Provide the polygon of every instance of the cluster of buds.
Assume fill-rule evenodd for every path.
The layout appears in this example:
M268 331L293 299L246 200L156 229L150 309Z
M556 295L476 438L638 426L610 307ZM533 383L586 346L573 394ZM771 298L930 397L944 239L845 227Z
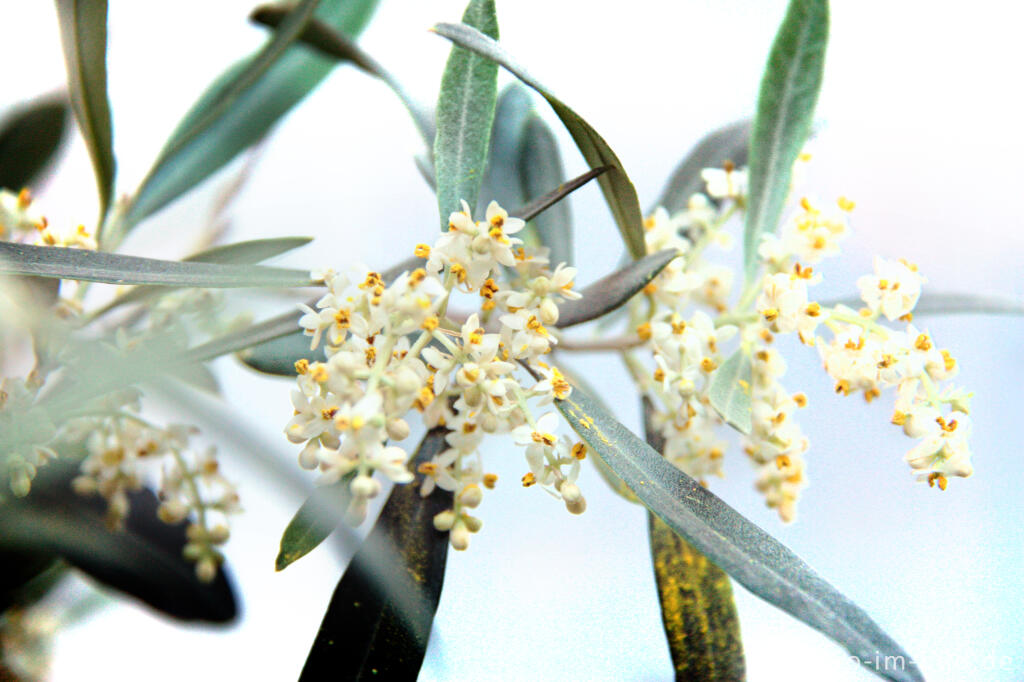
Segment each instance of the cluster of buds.
M572 288L576 270L563 264L549 270L545 248L524 247L515 236L525 225L491 201L483 221L474 221L465 202L433 245L419 244L413 252L426 263L387 284L379 273L362 269L353 280L329 270L323 275L328 291L313 307L305 306L299 324L312 339L311 350L324 341L326 362L297 362L297 389L292 392L294 414L284 431L291 442L302 444L299 465L322 472L321 483L332 483L351 473L351 502L345 516L349 523L358 524L365 518L367 502L382 490L376 472L398 485L413 481L406 450L388 442L404 440L409 434L408 413L418 411L426 428L445 426L447 448L417 468L426 476L420 492L426 496L436 487L453 492L454 507L436 516L435 526L450 533L452 547L463 550L483 522L468 513L482 502L482 488L493 488L498 477L484 472L478 449L486 434L512 433L526 447L530 471L523 485L539 483L564 501L571 512L580 513L586 505L575 483L580 458L564 456L547 424L548 416L535 421L527 401L543 404L568 396L571 387L559 370L540 360L558 342L550 326L557 322L559 302L580 297ZM449 300L456 293L477 295L479 309L459 324L447 316ZM542 379L525 385L516 363L530 367Z
M17 194L5 189L0 189L0 238L32 243L36 245L74 247L94 250L98 248L95 238L82 224L66 232L57 231L52 226L34 203L31 193L28 189L23 189Z

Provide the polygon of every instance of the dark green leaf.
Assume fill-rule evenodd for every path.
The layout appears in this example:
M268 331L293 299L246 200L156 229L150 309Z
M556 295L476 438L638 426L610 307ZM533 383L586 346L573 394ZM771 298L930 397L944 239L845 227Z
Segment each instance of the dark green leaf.
M677 534L657 516L649 512L648 517L651 551L664 627L678 682L736 681L745 680L745 665L738 616L728 575ZM653 408L646 396L642 402L647 443L657 452L663 453L664 439L651 422Z
M299 37L300 42L316 49L322 54L337 60L351 62L366 73L384 81L399 98L409 113L428 148L432 148L435 131L431 115L424 111L392 74L352 41L324 22L314 17L305 27ZM279 26L288 13L287 8L274 5L257 7L250 16L250 20L256 23L275 28Z
M526 119L518 167L524 196L531 197L540 195L552 187L560 187L566 178L556 139L544 121L535 113ZM573 256L573 235L571 214L568 202L561 201L534 218L534 224L542 244L550 248L549 262L553 265L561 263L572 264Z
M311 286L314 282L307 271L248 265L227 265L216 263L168 261L79 249L6 243L0 243L0 274L14 274L119 284L167 285L202 288L291 287Z
M278 121L320 83L337 62L299 46L291 46L282 54L276 54L281 40L292 36L280 30L262 50L235 64L210 85L177 127L135 196L121 229L126 231L201 182L265 136ZM350 38L362 31L380 0L324 0L318 10L318 18ZM274 57L271 64L264 69L268 57ZM206 121L205 127L199 130L196 125Z
M350 484L356 473L352 471L331 485L318 486L302 505L287 526L281 538L279 551L275 563L275 570L280 571L307 554L318 546L333 532L344 516L351 500Z
M564 328L592 320L602 316L624 304L661 272L670 262L682 254L670 248L650 255L640 260L632 262L623 268L604 277L589 285L580 292L582 297L577 300L570 300L560 304L557 327Z
M434 528L433 517L452 506L452 494L437 488L424 499L414 483L394 487L372 531L347 568L332 597L300 678L306 681L329 679L360 680L380 679L411 680L416 678L424 656L434 615L440 598L448 549L448 537ZM444 429L434 429L424 438L413 462L427 461L446 448Z
M577 189L581 187L594 178L610 169L607 165L592 169L560 185L543 196L531 201L526 205L514 210L509 214L527 221L532 220L550 207L556 204Z
M646 253L641 213L635 189L617 157L601 136L582 118L548 91L493 40L470 27L460 24L436 24L433 30L453 42L500 64L545 98L566 127L590 167L611 166L611 170L600 177L599 182L628 250L634 259L641 259Z
M78 468L74 463L58 461L41 468L29 497L4 502L0 516L0 548L6 551L33 552L59 556L97 580L138 599L167 615L178 619L225 623L234 619L237 611L232 587L222 568L213 583L205 584L196 578L194 565L183 558L182 551L187 541L184 522L174 525L163 524L155 515L159 501L152 492L145 490L129 494L131 509L123 530L111 531L104 525L103 514L106 503L99 497L84 498L71 492L70 483Z
M746 166L750 142L751 122L748 118L715 130L702 138L675 169L662 193L652 209L659 206L664 208L671 214L685 210L692 195L705 190L705 183L701 176L701 171L706 168L721 168L727 160L737 167Z
M6 115L0 125L0 186L16 192L25 187L29 187L50 162L61 143L67 128L69 106L65 95L56 95L43 98L21 105Z
M481 190L481 200L478 204L478 212L482 212L491 199L510 212L513 207L522 205L527 199L522 190L519 171L520 153L525 122L534 106L528 90L516 82L506 87L498 98L490 141L488 163Z
M497 65L491 61L455 45L451 50L443 75L437 106L437 132L434 142L434 165L442 232L447 229L450 214L461 210L461 201L467 201L471 211L476 205L487 161L487 155L497 99ZM498 27L493 0L471 0L462 18L463 25L479 29L492 38L498 38Z
M749 190L744 237L744 269L748 281L753 278L758 266L757 252L762 234L776 229L789 189L793 166L811 130L814 110L823 76L829 21L828 0L790 0L786 15L777 33L761 83L756 115L752 130L749 171Z
M655 515L748 590L826 635L863 660L874 659L875 655L898 656L913 661L865 612L820 577L795 554L670 463L638 437L629 431L576 386L568 399L556 401L556 405L571 426L597 456L601 457ZM877 674L896 680L923 680L918 670L912 666L905 669L878 669Z
M711 405L726 422L744 434L750 433L752 427L751 394L752 369L750 355L740 348L722 364L713 375L708 393Z
M299 329L287 335L238 352L238 359L247 366L259 372L279 376L296 377L295 362L304 358L311 362L326 361L323 343L316 350L310 350L311 337L305 334ZM297 325L293 324L295 330Z
M113 199L116 164L113 152L111 116L107 91L106 51L107 47L107 0L56 0L72 107L79 127L83 134L92 162L98 186L100 203L100 224L106 215Z
M0 574L0 615L13 606L25 607L33 604L46 595L66 573L66 566L55 555L47 553L0 551L0 561L5 568Z
M921 295L912 312L914 316L965 314L1024 315L1024 303L1011 298L967 293L927 293ZM845 298L821 302L822 307L830 308L840 304L856 309L864 306L864 302L858 298Z

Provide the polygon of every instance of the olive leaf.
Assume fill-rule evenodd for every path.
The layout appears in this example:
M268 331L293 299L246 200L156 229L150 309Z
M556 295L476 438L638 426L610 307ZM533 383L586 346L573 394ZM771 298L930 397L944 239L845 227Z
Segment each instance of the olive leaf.
M705 183L701 175L702 170L708 168L720 168L727 160L739 168L747 164L750 141L751 119L744 119L719 128L703 137L689 152L674 170L660 196L652 208L664 207L671 215L687 208L689 200L693 194L704 191Z
M662 615L662 620L675 670L677 682L691 681L696 682L713 681L728 682L745 680L745 664L738 615L728 575L677 534L657 516L648 511L648 526L652 558ZM648 397L643 397L644 430L647 443L657 452L664 453L664 439L652 422L653 407Z
M133 198L119 230L124 233L207 178L266 135L281 118L315 88L335 66L336 60L312 53L307 49L291 45L307 16L311 0L306 0L293 10L295 22L281 27L262 49L235 64L218 77L199 98L176 128ZM317 9L317 16L326 24L350 37L358 36L369 20L380 0L324 0ZM118 243L124 234L110 235L110 243Z
M966 314L1009 315L1024 315L1024 302L1012 298L978 294L954 292L946 293L922 293L912 311L915 317L920 316ZM827 309L841 304L855 309L864 306L864 302L859 298L849 298L822 301L820 305Z
M301 675L300 680L344 679L349 680L394 679L415 679L422 663L443 583L448 547L448 536L434 528L433 517L452 506L452 493L436 488L424 499L415 483L394 486L371 532L350 563L333 594ZM429 460L446 448L444 428L429 431L421 443L411 466Z
M61 35L72 107L90 155L98 187L100 208L99 223L103 221L113 199L116 165L113 149L113 136L107 88L106 52L107 48L107 0L56 0Z
M350 484L356 473L351 472L334 483L317 487L292 518L281 537L279 551L275 561L275 571L281 571L319 546L334 530L342 520L351 499Z
M52 160L66 133L69 115L69 105L65 94L46 96L23 104L8 112L0 123L0 186L15 191L30 186Z
M526 118L518 167L524 196L537 196L548 188L560 186L566 179L556 139L547 124L534 112ZM533 219L535 229L542 244L550 249L549 262L554 266L560 263L573 264L573 239L572 218L568 202L560 201Z
M633 262L585 287L581 292L581 299L565 301L559 307L559 318L556 327L565 328L595 319L610 312L623 305L652 280L673 260L682 254L673 249L665 249Z
M751 388L752 374L752 366L749 354L740 347L713 374L708 393L710 404L725 421L742 433L749 434L752 428Z
M160 285L200 288L290 287L310 286L315 283L308 271L251 265L228 265L211 262L191 262L169 261L90 250L0 242L0 274L25 275L117 284Z
M791 551L666 460L646 443L623 426L577 386L568 398L556 401L556 406L569 424L597 456L602 457L609 466L641 500L646 507L695 548L750 591L829 637L863 660L874 659L875 655L902 656L904 660L914 660L860 608L819 576ZM897 681L924 679L916 668L888 669L879 667L876 674Z
M156 512L159 502L155 494L145 489L129 494L130 510L123 530L110 530L102 519L106 504L100 497L82 497L71 491L70 482L78 470L74 462L56 461L41 469L34 482L32 492L25 498L9 499L0 506L0 550L22 553L27 552L44 556L59 557L102 583L138 599L164 614L180 620L225 623L232 621L237 613L234 591L222 566L214 582L204 584L196 577L195 566L181 555L186 543L186 522L170 525L159 521Z
M528 90L515 81L505 87L498 97L490 140L488 162L481 189L481 200L477 204L478 214L492 199L513 214L510 207L523 205L527 200L520 182L520 159L525 122L533 109L533 102Z
M467 201L471 211L476 205L486 166L489 143L497 99L497 65L483 57L453 45L444 71L437 106L437 133L434 140L434 164L441 229L446 230L450 214L461 210L461 201ZM462 17L463 24L481 30L493 39L498 37L498 27L493 0L471 0Z
M762 235L776 229L789 189L793 166L811 130L815 105L822 82L829 25L828 0L790 0L786 15L776 35L761 82L756 114L752 128L749 167L749 186L744 237L744 271L748 281L752 279L758 267L757 251Z
M433 27L433 31L459 45L498 63L545 98L566 127L590 167L610 166L611 170L599 177L599 184L615 219L627 249L634 259L641 259L646 253L642 218L635 189L618 158L605 141L584 119L557 98L534 78L506 52L495 40L464 24L439 23Z

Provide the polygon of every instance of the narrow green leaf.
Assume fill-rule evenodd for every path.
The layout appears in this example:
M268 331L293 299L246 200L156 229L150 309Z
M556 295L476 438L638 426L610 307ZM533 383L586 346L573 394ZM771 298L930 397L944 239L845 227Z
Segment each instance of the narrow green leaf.
M185 258L183 262L199 262L244 265L252 265L308 244L313 238L301 237L286 237L245 241L213 247ZM94 319L119 306L131 303L135 303L168 293L174 289L170 287L157 288L144 286L132 289L118 296L107 304L91 314L91 318Z
M289 523L281 537L279 552L275 561L275 571L281 571L319 546L336 528L345 514L351 500L350 484L356 472L350 472L335 483L317 487L300 508Z
M29 187L52 160L66 133L69 114L69 103L64 95L52 95L20 105L8 113L0 124L0 186L16 192L25 187Z
M325 362L324 343L314 350L310 350L311 337L306 334L294 324L292 333L239 352L237 356L242 363L256 371L277 376L296 377L295 363L304 358L312 362Z
M757 251L762 234L776 229L788 193L793 166L811 130L815 106L823 75L829 24L828 0L790 0L786 15L777 33L761 83L756 115L752 130L749 171L749 190L744 237L744 269L748 282L755 275L758 265Z
M102 223L113 200L116 163L113 151L111 116L107 91L106 51L107 47L107 0L56 0L72 107L80 129L83 134L92 162L99 192L100 212L99 222Z
M713 375L708 393L711 405L727 423L744 434L750 433L752 427L751 396L752 367L749 354L740 348L724 362Z
M530 197L539 195L551 187L560 187L565 180L565 174L556 139L544 121L535 113L527 117L523 133L523 138L518 167L524 196ZM535 217L533 222L542 244L550 248L549 261L554 266L563 262L569 265L573 263L573 234L571 213L568 202L560 201L544 212Z
M915 317L937 315L972 314L1001 315L1024 315L1024 302L1012 298L968 293L939 293L922 293L912 312ZM821 301L821 306L829 308L841 305L856 309L864 306L864 302L859 298L850 298Z
M655 515L748 590L826 635L863 660L877 656L903 656L904 660L913 660L860 608L825 581L791 551L666 460L642 440L623 426L576 386L568 399L556 401L556 405L571 426L597 456L601 457ZM910 666L905 669L877 669L877 674L896 681L923 680L917 668Z
M434 528L433 517L452 506L452 493L436 488L427 498L421 497L416 483L394 487L367 540L353 558L334 592L299 680L343 679L348 680L415 679L421 666L442 588L448 549L448 537ZM421 443L412 464L429 460L447 447L444 428L430 431Z
M307 24L298 38L301 42L317 50L322 54L338 61L348 61L370 75L378 78L387 84L398 97L409 113L428 148L432 148L435 133L432 116L417 103L396 78L379 63L352 41L326 23L314 17ZM250 20L255 23L274 28L278 28L288 14L288 8L273 5L257 7L250 15Z
M590 181L611 168L607 166L592 169L558 186L544 195L531 201L526 205L514 210L510 211L510 215L529 221L534 219L546 210L559 202L570 194Z
M471 209L476 205L486 166L489 143L497 99L497 65L491 61L454 45L451 51L443 74L437 107L437 132L434 142L434 163L441 228L446 231L450 213L461 211L461 201L466 201ZM481 30L495 40L499 36L494 0L471 0L462 17L463 25Z
M559 306L559 318L556 327L565 328L595 319L608 313L623 305L662 271L670 262L681 254L673 249L666 249L637 260L589 285L582 290L580 299L567 301Z
M511 212L513 207L523 205L527 199L520 184L520 153L525 122L534 105L528 90L516 81L506 87L498 97L491 135L487 169L485 173L477 208L480 214L490 201L497 201L502 207Z
M237 611L233 589L223 569L212 583L204 584L196 577L194 565L183 558L187 521L170 526L158 520L156 510L159 502L155 494L145 489L129 494L130 512L122 531L110 531L102 519L107 503L99 497L82 497L71 491L70 482L77 472L77 464L66 461L55 461L40 470L29 496L0 504L0 550L42 553L59 556L92 577L143 602L167 615L181 620L226 623L234 619Z
M0 242L0 274L14 274L119 284L169 285L198 288L293 287L309 286L315 283L307 271L251 265L227 265L215 263L167 261L126 255L58 247L26 245Z
M705 190L705 183L701 176L701 171L706 168L721 168L727 160L739 167L747 165L751 129L751 120L745 119L720 128L703 137L674 170L667 184L652 209L659 206L664 208L671 214L685 210L692 195Z
M745 680L745 664L738 615L728 575L677 534L657 516L648 511L648 523L651 551L664 627L678 682L697 682L712 681L729 682ZM653 408L646 396L643 400L644 427L647 443L658 453L664 452L664 439L652 423Z
M646 253L641 213L635 189L618 158L600 135L582 118L545 88L508 54L496 41L465 25L442 23L434 26L433 30L440 35L463 47L498 63L545 98L566 127L590 167L611 166L611 170L600 177L599 181L602 191L615 219L627 249L634 259L641 259Z
M235 64L210 85L179 124L137 192L121 227L122 232L128 231L142 220L197 185L265 136L278 121L321 82L337 62L300 46L291 46L281 54L276 53L282 41L294 37L282 30L275 34L263 49ZM368 21L380 0L324 0L318 10L319 19L350 38L357 37ZM111 237L112 243L117 243L122 235Z

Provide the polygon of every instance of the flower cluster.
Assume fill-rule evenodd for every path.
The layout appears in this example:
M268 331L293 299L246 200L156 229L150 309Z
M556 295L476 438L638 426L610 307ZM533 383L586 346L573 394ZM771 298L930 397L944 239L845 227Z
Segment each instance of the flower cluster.
M539 484L563 500L570 512L581 513L586 505L575 482L585 449L560 441L553 433L552 414L535 419L527 403L533 398L539 406L568 395L571 387L561 372L541 359L558 342L551 325L557 323L559 302L580 297L572 288L576 270L561 264L549 270L546 249L526 247L515 236L525 225L491 201L484 220L475 222L465 201L462 210L451 214L448 226L432 246L420 243L413 252L426 263L387 282L380 273L361 268L353 279L331 271L323 274L328 291L313 307L305 305L299 324L311 338L311 350L324 343L326 362L297 362L297 388L291 393L294 414L284 430L290 441L301 445L300 466L321 471L321 483L330 484L348 476L351 501L345 519L355 525L365 518L368 501L382 490L377 472L397 485L413 481L406 450L389 442L404 440L411 431L406 416L416 410L426 428L446 427L446 449L416 467L425 477L420 493L428 495L437 487L453 493L453 507L435 517L435 527L449 532L453 548L466 549L470 533L478 531L483 523L469 513L482 502L482 488L493 488L498 477L484 471L478 449L486 434L510 433L525 448L529 470L522 484ZM448 315L448 303L455 292L476 295L479 309L458 323ZM517 362L531 368L540 379L527 385L517 373Z
M953 376L957 365L948 352L936 348L930 336L909 324L924 280L910 263L876 258L874 272L856 283L866 307L857 312L841 305L827 307L812 299L809 289L822 280L813 267L839 252L841 241L848 236L853 202L841 196L831 210L807 198L800 198L777 234L764 234L758 250L763 273L749 281L734 303L731 299L731 270L703 262L704 251L713 244L729 249L732 240L723 228L746 204L746 172L728 163L721 169L704 169L707 194L694 194L685 210L671 216L659 207L645 222L648 253L670 248L680 253L630 305L631 321L639 341L650 351L654 364L653 372L626 352L627 364L641 387L657 404L650 423L664 440L663 455L705 485L709 476L719 476L726 444L716 434L725 424L710 398L730 338L739 338L738 354L749 361L749 378L738 379L750 399L750 431L743 437L743 447L757 471L756 487L785 522L794 519L800 492L807 484L804 456L810 447L794 413L808 403L805 394L789 392L780 382L787 365L773 344L777 335L795 333L803 344L817 347L826 370L842 395L860 391L869 402L889 386L897 389L893 422L919 441L904 458L922 479L945 490L948 476L970 476L968 396L962 389L937 385ZM906 331L891 329L878 320L907 322ZM829 340L818 335L823 328L832 333ZM797 165L804 165L810 155L801 155Z

